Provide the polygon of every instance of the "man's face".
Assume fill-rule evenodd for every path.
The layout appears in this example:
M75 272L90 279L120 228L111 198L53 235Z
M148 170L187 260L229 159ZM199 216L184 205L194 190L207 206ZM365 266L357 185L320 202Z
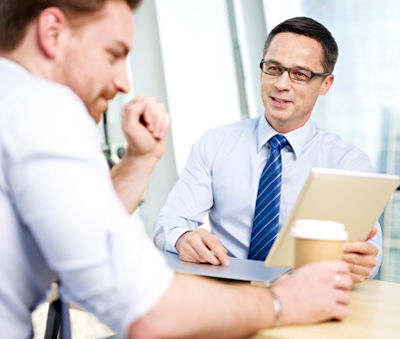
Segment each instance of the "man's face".
M72 89L83 101L94 120L98 123L108 107L108 100L112 99L118 92L129 92L129 83L126 71L126 59L132 44L134 26L132 12L125 1L106 1L105 6L98 12L83 17L79 20L85 20L83 24L74 26L72 21L68 37L63 48L62 58L58 64L60 65L58 81Z
M308 120L318 96L326 94L333 81L333 75L330 75L325 78L319 77L314 77L308 82L301 82L290 79L288 72L285 71L281 76L273 76L265 74L261 71L261 93L264 106L266 119L273 128L281 133L286 133L296 129L304 125ZM273 39L264 58L267 61L272 61L286 67L292 67L297 66L301 68L310 70L316 73L321 73L325 72L321 63L323 59L323 51L321 45L315 40L305 36L292 33L279 33Z

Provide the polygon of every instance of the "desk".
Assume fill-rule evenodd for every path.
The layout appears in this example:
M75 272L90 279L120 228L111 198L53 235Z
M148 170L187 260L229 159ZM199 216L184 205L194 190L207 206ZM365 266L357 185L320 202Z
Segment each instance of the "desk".
M353 286L350 307L350 314L343 322L331 321L319 324L303 326L290 326L260 331L257 335L253 336L252 339L272 339L285 338L306 339L319 338L360 339L387 339L400 338L400 284L373 280L368 280L364 282Z
M352 297L350 305L350 316L341 322L336 322L332 321L319 324L304 326L293 326L283 327L260 331L257 335L250 338L253 339L326 339L391 339L400 338L400 284L381 281L369 280L353 286ZM85 312L72 309L71 314L72 330L73 338L81 338L84 334L91 333L90 338L103 338L113 334L106 326L99 323L95 317ZM35 338L43 338L47 312L47 306L43 305L34 313L35 334Z

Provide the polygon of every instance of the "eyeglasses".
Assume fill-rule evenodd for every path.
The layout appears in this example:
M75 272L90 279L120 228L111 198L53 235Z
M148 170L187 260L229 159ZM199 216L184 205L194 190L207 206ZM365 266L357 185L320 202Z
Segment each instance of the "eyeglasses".
M263 73L273 76L278 76L282 75L284 71L288 71L289 77L293 80L306 82L311 80L312 78L320 76L326 76L332 73L331 72L321 73L315 73L309 70L296 67L285 67L281 65L271 62L265 61L263 58L260 63L260 67Z

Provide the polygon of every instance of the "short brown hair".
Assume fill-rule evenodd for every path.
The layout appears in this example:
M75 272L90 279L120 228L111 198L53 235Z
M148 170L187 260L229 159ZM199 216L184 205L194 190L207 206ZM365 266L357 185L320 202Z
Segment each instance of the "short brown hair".
M263 57L265 56L272 40L277 34L287 32L307 36L319 42L323 50L323 59L321 62L325 72L333 72L338 56L338 47L334 38L328 29L324 26L311 18L305 17L294 17L279 24L270 32L266 40L263 51Z
M13 51L24 38L28 24L33 20L38 17L43 10L49 7L57 7L64 11L76 14L87 14L100 10L104 5L106 1L112 1L110 0L0 0L0 51ZM134 10L142 0L125 0L131 9Z

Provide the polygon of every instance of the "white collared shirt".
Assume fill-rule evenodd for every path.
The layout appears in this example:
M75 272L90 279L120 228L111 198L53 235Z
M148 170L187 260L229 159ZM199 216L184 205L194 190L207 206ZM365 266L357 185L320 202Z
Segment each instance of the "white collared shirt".
M75 303L92 313L118 333L124 336L128 325L150 309L170 284L173 274L167 267L164 259L141 228L134 227L115 192L104 160L101 155L100 140L96 126L80 99L66 87L35 77L13 62L0 58L0 224L1 228L0 245L0 323L1 335L5 338L32 338L31 313L39 303L44 301L49 285L57 278L61 281L61 293L64 299Z
M206 215L209 214L210 225L213 233L219 237L231 256L242 258L247 258L250 237L251 233L259 179L270 152L268 140L277 133L268 123L264 116L216 128L205 133L193 147L185 167L169 196L166 203L154 225L154 241L159 248L176 253L175 243L184 232L195 229L201 225ZM285 135L290 145L281 150L282 160L282 178L280 212L280 228L287 218L311 169L317 167L369 172L374 171L369 158L352 144L345 142L338 136L320 129L315 123L308 121L304 126ZM380 226L377 222L378 234L370 241L380 250L377 259L378 264L370 275L375 276L381 263L382 251L382 238Z

